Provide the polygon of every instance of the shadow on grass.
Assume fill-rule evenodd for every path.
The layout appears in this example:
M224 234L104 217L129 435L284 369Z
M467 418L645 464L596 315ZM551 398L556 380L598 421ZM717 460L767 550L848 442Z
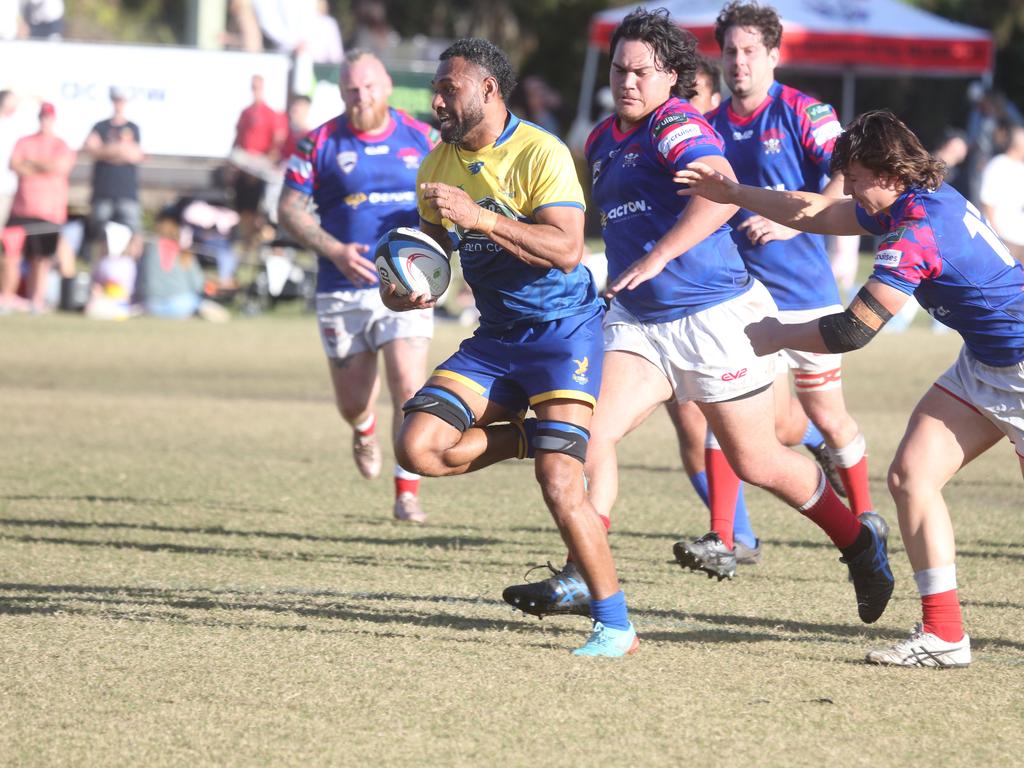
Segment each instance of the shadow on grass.
M291 541L336 544L366 544L378 546L402 546L409 545L456 550L487 547L507 543L501 539L490 537L450 535L406 535L418 529L406 527L395 537L347 536L332 536L281 531L230 529L219 526L192 527L188 526L171 526L153 523L141 523L81 521L58 519L0 518L0 526L53 528L65 530L128 530L177 534L208 535L248 538L262 538ZM61 540L62 543L74 543L81 540ZM396 524L392 524L396 531L400 530ZM197 548L198 552L206 548ZM83 541L87 544L96 542Z
M274 507L264 507L228 502L212 502L208 500L192 499L174 499L127 496L107 496L90 494L74 495L19 494L0 495L0 500L15 501L30 501L56 502L117 504L144 507L179 508L185 506L207 509L278 514L285 514L286 510Z

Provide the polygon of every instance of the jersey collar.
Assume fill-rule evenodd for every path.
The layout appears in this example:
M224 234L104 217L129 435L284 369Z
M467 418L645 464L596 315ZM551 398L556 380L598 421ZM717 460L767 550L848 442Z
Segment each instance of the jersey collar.
M393 111L389 107L388 114L388 123L385 129L379 133L368 133L356 131L352 126L350 122L346 119L345 124L351 134L356 138L364 142L371 143L378 143L386 140L392 135L397 127L397 123Z
M730 97L726 106L727 112L727 117L730 123L739 127L745 126L758 118L777 97L781 90L781 86L777 81L773 81L769 88L767 96L750 115L743 117L736 114L732 108L732 98Z

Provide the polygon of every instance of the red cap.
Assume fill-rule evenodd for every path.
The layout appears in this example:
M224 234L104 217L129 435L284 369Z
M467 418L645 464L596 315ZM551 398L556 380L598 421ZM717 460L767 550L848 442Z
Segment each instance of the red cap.
M39 114L40 118L45 117L55 117L55 108L53 104L49 102L43 102L40 107L40 112Z

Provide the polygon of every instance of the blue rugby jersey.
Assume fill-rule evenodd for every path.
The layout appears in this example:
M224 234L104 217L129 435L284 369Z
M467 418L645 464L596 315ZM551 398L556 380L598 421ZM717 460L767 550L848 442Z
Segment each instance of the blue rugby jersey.
M528 223L536 221L536 212L549 207L571 207L584 210L583 195L569 149L555 135L509 113L504 130L493 143L473 152L451 144L440 144L425 160L419 174L419 183L438 182L460 187L479 205L502 216ZM528 265L480 232L465 231L444 219L425 200L420 189L419 212L424 221L446 227L459 240L459 255L464 277L473 290L482 328L499 328L545 322L591 312L601 305L589 271L580 263L568 274L557 269Z
M588 138L585 151L593 182L592 202L599 208L611 282L669 231L691 200L676 194L680 186L672 181L675 171L702 157L724 154L722 140L701 114L686 101L673 97L656 109L639 125L624 134L617 128L614 115L599 123ZM729 225L723 225L697 245L670 261L659 275L632 290L618 294L617 299L631 313L643 322L665 322L687 316L738 296L750 288L750 278L730 235Z
M373 263L373 245L386 231L399 226L417 227L419 222L416 207L416 177L422 160L437 142L437 130L397 109L390 109L389 127L380 134L370 135L354 131L342 114L315 129L300 140L289 162L285 176L285 185L312 197L320 217L322 228L343 243L361 243L370 247L364 258ZM317 293L351 290L355 287L330 260L318 255Z
M856 212L860 224L871 233L884 236L876 253L873 277L883 283L915 297L937 320L960 334L971 353L984 364L995 366L1011 366L1024 360L1024 268L1016 262L973 205L946 183L933 192L917 187L906 190L888 210L873 216L858 205Z
M821 192L829 177L829 165L835 140L843 131L833 108L787 86L774 81L765 100L751 116L741 118L732 111L730 97L708 115L708 120L723 137L725 153L741 183L776 190ZM813 309L839 303L840 299L827 254L823 235L802 233L789 240L771 242L761 246L751 244L746 232L736 229L734 237L749 271L767 287L781 310ZM754 213L742 208L730 222L735 229Z

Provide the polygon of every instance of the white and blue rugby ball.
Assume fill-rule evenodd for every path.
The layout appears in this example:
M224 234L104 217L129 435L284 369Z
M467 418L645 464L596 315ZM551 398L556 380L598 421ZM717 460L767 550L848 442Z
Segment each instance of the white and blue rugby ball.
M429 293L435 300L448 289L451 278L451 269L449 257L436 241L419 230L407 227L398 227L387 232L379 239L375 247L374 260L382 285L396 285L396 294L405 296L411 293Z

